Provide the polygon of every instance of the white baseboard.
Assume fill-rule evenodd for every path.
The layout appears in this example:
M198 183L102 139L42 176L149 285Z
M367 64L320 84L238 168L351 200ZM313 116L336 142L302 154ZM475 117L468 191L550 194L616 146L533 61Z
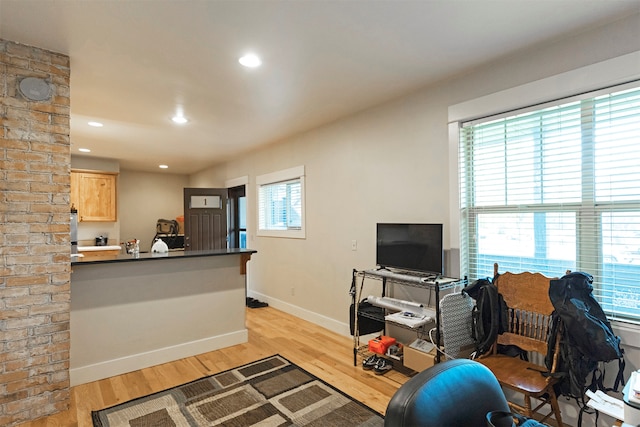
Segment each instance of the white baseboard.
M348 323L340 322L330 318L278 299L272 298L262 294L254 292L250 292L251 296L266 302L271 306L285 312L318 325L344 336L350 337L350 329Z
M247 342L248 338L248 332L246 328L238 331L218 336L210 337L177 345L106 361L90 365L78 367L73 367L73 361L71 361L70 378L70 385L74 386L130 372L152 366L177 360L183 358L192 356Z

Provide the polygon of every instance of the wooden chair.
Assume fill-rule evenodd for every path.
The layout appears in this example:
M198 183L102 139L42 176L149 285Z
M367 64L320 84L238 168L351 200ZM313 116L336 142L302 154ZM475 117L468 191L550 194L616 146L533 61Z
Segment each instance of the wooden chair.
M554 308L549 297L550 279L539 273L526 272L517 274L506 272L497 277L494 282L508 307L509 330L499 335L490 352L477 359L493 372L502 386L524 395L524 405L509 401L509 405L513 411L544 422L553 414L558 426L563 426L556 395L553 387L557 380L549 375L542 375L548 370L544 365L544 358L547 354L547 342L551 329L551 314ZM531 360L541 360L542 365L525 361L517 357L512 357L496 353L498 345L515 345L528 352ZM533 416L549 403L552 410L541 418ZM554 359L552 364L551 373L555 373L560 340L557 339ZM534 409L532 406L532 397L541 401ZM494 264L494 277L498 272L498 265ZM538 352L541 356L533 355Z

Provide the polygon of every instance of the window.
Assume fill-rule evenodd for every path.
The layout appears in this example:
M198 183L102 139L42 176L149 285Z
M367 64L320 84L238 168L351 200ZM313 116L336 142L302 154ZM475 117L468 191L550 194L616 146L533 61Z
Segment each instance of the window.
M492 276L494 262L498 262L502 271L539 271L550 277L560 277L568 270L586 272L594 276L594 294L611 318L640 322L640 86L636 83L463 124L460 130L460 173L461 269L471 278Z
M305 238L304 217L304 167L301 166L257 177L258 211L258 235L276 237Z

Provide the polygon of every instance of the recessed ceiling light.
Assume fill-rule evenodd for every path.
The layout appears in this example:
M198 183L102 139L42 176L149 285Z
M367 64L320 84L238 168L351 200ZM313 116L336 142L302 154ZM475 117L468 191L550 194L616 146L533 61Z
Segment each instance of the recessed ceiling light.
M172 117L172 121L177 124L184 124L188 122L188 121L184 116L180 116L176 115L177 116Z
M161 164L160 166L159 164L159 168L164 169L168 169L168 165Z
M259 67L262 63L261 59L257 56L253 54L248 54L239 58L239 63L244 66L246 67L253 68Z
M82 152L87 153L91 152L91 150L87 148L79 148L78 151Z
M103 124L99 122L94 121L90 121L89 123L88 121L88 125L94 127L103 127Z

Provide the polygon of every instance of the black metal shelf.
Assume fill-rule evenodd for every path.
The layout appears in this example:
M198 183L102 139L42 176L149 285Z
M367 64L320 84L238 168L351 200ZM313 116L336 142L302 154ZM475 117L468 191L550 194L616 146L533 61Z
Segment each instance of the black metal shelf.
M387 284L408 286L435 292L435 313L436 343L440 344L441 339L440 322L441 318L439 304L441 291L455 288L457 286L464 286L467 280L444 277L428 273L415 273L407 274L402 272L385 270L363 270L359 271L354 269L352 280L352 300L357 314L354 319L356 323L353 330L354 344L353 352L354 358L354 366L357 366L357 354L364 355L369 354L367 346L360 346L359 331L357 325L358 318L362 317L416 331L423 334L425 326L432 325L432 322L414 327L387 320L384 314L377 314L361 310L359 306L363 287L366 279L373 279L382 283L382 296L385 296ZM359 288L355 284L357 277L362 278ZM440 363L440 352L436 353L436 363Z

